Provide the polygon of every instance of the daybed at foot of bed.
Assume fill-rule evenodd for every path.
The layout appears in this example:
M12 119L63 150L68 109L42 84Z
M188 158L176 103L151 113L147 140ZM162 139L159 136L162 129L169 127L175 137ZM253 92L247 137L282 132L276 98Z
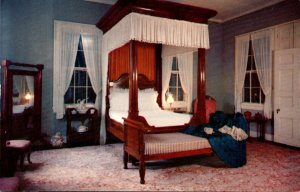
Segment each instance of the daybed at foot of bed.
M152 129L144 126L141 122L128 119L124 119L124 123L125 133L124 137L125 141L124 146L124 169L128 169L127 164L130 155L139 161L139 165L140 183L143 184L145 183L145 162L150 160L154 160L167 159L181 157L204 154L208 154L212 153L211 147L207 139L193 136L178 132L168 133L161 133L155 134L151 132Z

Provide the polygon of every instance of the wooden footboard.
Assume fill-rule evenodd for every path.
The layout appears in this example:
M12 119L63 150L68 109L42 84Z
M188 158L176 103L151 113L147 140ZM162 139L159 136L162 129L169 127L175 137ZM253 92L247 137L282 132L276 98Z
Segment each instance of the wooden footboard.
M117 138L124 142L124 125L123 125L120 123L109 118L109 119L107 123L107 131Z
M144 126L142 127L147 127L147 130L152 133L163 133L178 132L182 130L186 127L188 126L188 124L184 125L172 126L164 127L160 127L150 126L147 122L143 117L139 116L140 120L139 123ZM125 141L124 134L124 125L112 119L108 118L107 127L107 131L117 138L124 142ZM137 122L136 120L135 124Z
M212 150L207 140L206 139L188 135L181 133L167 133L167 134L178 135L185 138L185 142L190 144L186 139L192 138L191 144L196 144L195 143L195 140L201 140L207 143L206 144L205 147L201 148L197 147L186 150L157 153L150 153L150 154L145 151L145 145L146 141L145 141L147 134L153 134L157 136L164 135L164 134L160 134L156 132L150 127L145 126L144 124L139 121L137 121L125 118L124 121L124 163L124 168L127 169L128 157L129 155L134 157L139 161L140 183L143 184L145 183L145 161L165 159L181 157L212 153ZM159 140L160 144L164 144L164 141ZM176 137L172 139L176 141Z

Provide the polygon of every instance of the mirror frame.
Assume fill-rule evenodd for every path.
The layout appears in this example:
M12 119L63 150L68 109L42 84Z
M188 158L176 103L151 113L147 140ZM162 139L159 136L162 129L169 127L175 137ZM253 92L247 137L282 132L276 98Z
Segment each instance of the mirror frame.
M33 108L34 120L34 126L32 134L30 138L32 141L40 139L41 135L41 108L42 104L41 100L42 86L42 71L44 67L43 64L36 64L38 65L30 64L18 63L12 62L8 60L4 60L2 63L3 76L2 93L1 117L2 121L1 136L1 141L9 139L10 135L10 130L12 130L13 112L13 102L12 98L13 94L13 76L16 75L29 76L33 76L34 80L34 104Z

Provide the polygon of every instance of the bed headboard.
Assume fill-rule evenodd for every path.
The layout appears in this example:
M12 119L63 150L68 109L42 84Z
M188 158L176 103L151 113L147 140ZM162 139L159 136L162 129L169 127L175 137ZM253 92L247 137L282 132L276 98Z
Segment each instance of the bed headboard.
M144 74L149 80L154 81L158 79L156 72L158 64L157 64L161 59L161 53L157 51L159 45L155 44L148 43L142 42L136 42L136 46L135 53L137 61L138 73L140 74ZM122 74L130 72L130 49L129 42L123 46L113 50L109 54L108 75L109 81L116 81Z
M124 73L115 81L114 82L110 82L111 85L110 86L121 88L126 89L124 88L128 89L129 87L129 75L128 73ZM138 88L142 90L144 89L153 88L155 89L155 85L154 81L149 80L144 74L138 74Z

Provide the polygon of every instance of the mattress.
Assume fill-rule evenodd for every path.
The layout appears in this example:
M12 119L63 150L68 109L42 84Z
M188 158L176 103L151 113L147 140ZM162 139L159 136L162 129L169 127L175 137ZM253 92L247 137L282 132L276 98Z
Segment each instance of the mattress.
M161 127L172 126L183 125L189 122L192 117L192 115L191 114L177 113L170 111L163 110L159 109L161 110L149 111L143 111L139 112L139 115L144 117L147 121L150 126ZM110 110L109 113L110 118L122 124L124 123L124 122L123 118L127 118L128 114L128 112L120 111L114 111Z

